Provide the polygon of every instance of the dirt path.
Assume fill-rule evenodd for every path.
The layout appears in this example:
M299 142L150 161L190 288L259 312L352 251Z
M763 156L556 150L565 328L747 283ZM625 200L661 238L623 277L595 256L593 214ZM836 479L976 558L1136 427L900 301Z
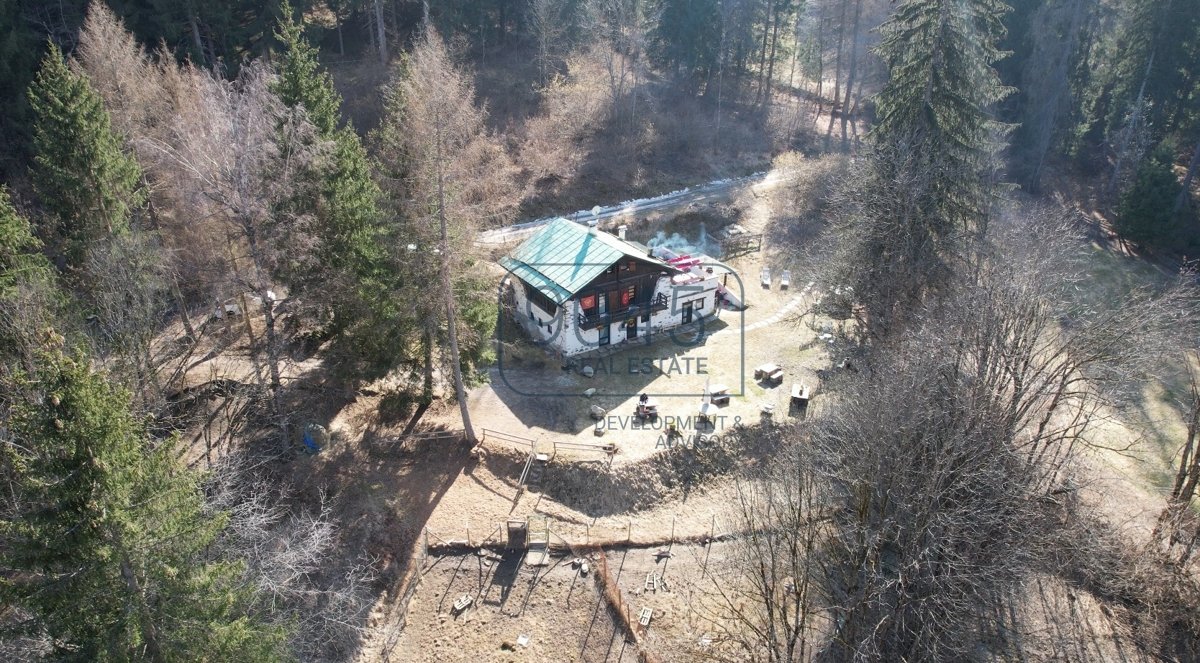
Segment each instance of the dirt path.
M632 220L653 212L664 212L703 202L708 203L731 200L747 190L758 194L775 189L781 185L795 180L798 174L788 170L773 170L753 174L741 178L723 179L649 198L629 201L606 207L598 207L558 216L553 216L517 224L505 228L479 233L476 243L486 246L497 246L522 240L535 233L539 228L560 217L583 223L601 223L617 219Z

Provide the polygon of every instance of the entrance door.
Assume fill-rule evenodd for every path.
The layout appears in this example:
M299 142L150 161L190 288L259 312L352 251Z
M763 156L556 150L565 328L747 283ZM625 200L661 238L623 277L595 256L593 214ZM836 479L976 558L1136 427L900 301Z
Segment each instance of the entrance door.
M635 339L638 335L638 319L635 317L627 320L625 324L626 334L626 339Z
M692 307L694 302L687 302L683 305L682 312L682 324L687 324L692 321L693 313Z
M599 336L598 345L605 346L610 343L610 326L606 321L599 329Z

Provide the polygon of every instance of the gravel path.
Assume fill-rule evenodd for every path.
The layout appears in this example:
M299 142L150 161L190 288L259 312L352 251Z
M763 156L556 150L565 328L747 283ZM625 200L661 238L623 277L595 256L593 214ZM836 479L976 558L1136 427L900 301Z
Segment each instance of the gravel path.
M752 324L748 325L743 328L730 326L713 333L712 336L716 337L737 332L750 332L777 324L798 310L808 297L809 292L802 292L791 299L782 307L769 317Z

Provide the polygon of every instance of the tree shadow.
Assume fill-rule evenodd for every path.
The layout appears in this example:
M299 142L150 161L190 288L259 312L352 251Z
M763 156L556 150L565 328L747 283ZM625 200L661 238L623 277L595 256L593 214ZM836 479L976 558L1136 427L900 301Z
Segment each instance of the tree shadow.
M684 356L715 342L712 335L732 325L724 319L706 318L701 326L679 328L596 350L569 359L534 362L502 346L495 367L491 372L492 390L525 428L574 433L591 404L607 409L647 391L649 385L663 375L699 370L698 358ZM680 387L677 393L656 393L651 396L703 396L699 391ZM585 365L595 372L590 379L580 373ZM583 392L593 388L600 392L590 398Z
M287 506L292 510L329 508L329 516L337 528L337 547L327 555L341 566L351 562L371 565L376 579L369 588L374 602L398 600L418 559L413 556L428 521L447 492L471 462L470 444L453 430L443 437L407 439L389 434L377 420L357 439L343 439L335 434L328 445L315 454L297 453L290 462L276 468L279 479L294 485L294 501ZM319 371L315 370L289 383L285 402L289 412L304 414L293 428L298 429L312 422L327 427L356 397L342 389L321 386ZM407 418L404 433L445 430L420 423L425 408L416 405ZM368 632L365 614L353 625L363 636ZM323 582L336 583L340 579L332 574Z

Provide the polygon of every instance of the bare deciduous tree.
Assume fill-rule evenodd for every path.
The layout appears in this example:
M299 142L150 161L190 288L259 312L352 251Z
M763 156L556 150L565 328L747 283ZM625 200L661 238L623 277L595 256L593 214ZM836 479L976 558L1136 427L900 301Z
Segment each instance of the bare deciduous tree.
M537 51L536 60L538 68L540 84L544 86L549 82L551 71L559 42L564 36L562 21L562 0L530 0L528 11L529 21Z
M1189 396L1184 405L1186 429L1184 441L1178 454L1178 465L1170 493L1167 497L1167 504L1160 515L1153 534L1154 542L1161 545L1165 539L1168 550L1180 546L1179 558L1180 565L1187 564L1200 540L1200 518L1196 517L1193 510L1198 486L1200 482L1200 448L1197 444L1200 433L1200 383L1191 363L1197 358L1194 351L1186 355L1189 371Z
M226 81L188 69L184 77L194 87L195 115L178 112L165 139L148 139L149 145L171 161L191 202L217 224L228 255L225 274L246 316L250 315L246 293L252 294L264 319L264 338L261 344L254 338L248 316L245 322L253 361L264 355L274 418L285 449L289 444L289 420L283 404L282 365L284 359L277 315L273 276L289 250L303 243L303 220L289 217L286 203L306 162L314 156L301 148L319 144L310 125L294 114L285 113L281 103L270 90L271 71L255 61L242 68L236 81Z
M475 105L472 78L454 65L444 43L432 27L426 28L390 93L389 116L380 130L386 158L398 162L404 179L399 191L409 223L401 241L411 242L413 269L428 272L414 279L418 291L410 294L426 320L426 389L431 391L433 346L439 329L444 329L449 351L442 359L443 369L453 377L453 385L468 439L476 440L466 401L464 372L468 346L477 350L486 345L490 330L467 324L462 312L483 305L480 288L469 276L474 261L473 234L478 227L495 223L509 213L511 167L507 155L486 129L483 110ZM428 297L429 279L437 283L438 299Z
M228 513L228 522L213 552L218 558L243 560L247 581L256 587L267 604L260 607L273 618L291 626L291 649L302 660L347 660L358 651L375 597L373 560L346 555L345 535L339 530L331 502L322 494L315 508L300 506L288 487L278 487L276 480L257 477L252 469L264 460L236 453L225 458L211 475L208 505L213 511Z
M830 514L810 452L802 442L777 458L772 466L755 478L739 482L730 521L739 533L733 544L733 576L712 575L712 591L719 607L712 623L723 631L719 639L740 652L732 656L739 660L768 661L775 663L810 660L820 643L818 633L827 628L824 591L827 584L823 547L830 536Z
M1090 299L1079 285L1088 276L1079 259L1082 238L1055 212L1038 211L993 224L991 238L978 247L973 270L958 272L938 297L916 303L904 335L867 345L858 373L844 373L827 383L826 404L809 423L811 459L791 485L818 497L832 519L819 533L808 568L823 572L818 617L831 624L823 640L813 643L817 658L829 660L873 659L946 660L966 657L1022 587L1031 574L1053 566L1059 550L1053 535L1063 527L1063 496L1072 493L1076 453L1091 442L1093 429L1121 404L1196 327L1200 306L1189 284ZM762 549L740 565L753 587L771 585L756 580L765 574L778 585L788 570L774 570L769 539L751 533L742 537ZM744 622L743 633L763 651L771 651L776 632ZM769 510L743 498L743 523L765 523ZM773 509L790 502L777 492L770 499Z
M155 340L161 329L168 302L168 271L161 245L149 234L136 229L124 235L112 237L89 251L83 270L89 284L87 295L89 329L100 351L116 359L116 372L131 386L140 404L149 412L154 412L162 403L163 391L160 375L168 357L155 348Z

